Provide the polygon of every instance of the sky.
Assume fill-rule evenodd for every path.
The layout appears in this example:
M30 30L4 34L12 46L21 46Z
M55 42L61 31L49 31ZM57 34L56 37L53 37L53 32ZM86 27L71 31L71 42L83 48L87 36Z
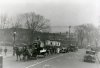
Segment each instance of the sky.
M50 20L50 25L53 26L67 26L72 25L72 26L81 24L90 23L91 23L96 26L100 25L99 17L100 13L98 12L100 12L99 7L100 9L99 5L100 1L98 0L0 0L0 14L15 15L22 13L31 12L36 12L34 13L39 14L45 17Z

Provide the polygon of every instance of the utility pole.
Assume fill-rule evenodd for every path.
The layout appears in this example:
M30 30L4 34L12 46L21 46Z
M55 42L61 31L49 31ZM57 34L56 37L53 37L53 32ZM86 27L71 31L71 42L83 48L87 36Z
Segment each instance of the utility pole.
M71 26L67 27L69 28L69 46L70 44L70 32Z
M13 56L15 56L15 52L14 48L15 46L15 42L16 32L13 33L13 39L14 37L13 42Z
M98 40L96 38L95 42L96 40L96 52L98 49Z

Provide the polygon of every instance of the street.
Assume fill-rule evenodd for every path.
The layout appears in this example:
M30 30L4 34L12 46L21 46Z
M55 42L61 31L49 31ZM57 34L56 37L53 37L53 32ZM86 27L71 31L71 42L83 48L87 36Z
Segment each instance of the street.
M98 0L0 0L0 68L100 68L100 1Z
M3 63L3 68L100 68L100 65L97 60L96 63L93 63L83 62L83 57L85 53L85 50L81 49L80 48L78 52L73 52L60 54L56 54L54 55L48 56L45 58L39 58L36 60L32 60L24 62L22 61L16 61L16 57L12 57L14 56L10 57L4 58Z

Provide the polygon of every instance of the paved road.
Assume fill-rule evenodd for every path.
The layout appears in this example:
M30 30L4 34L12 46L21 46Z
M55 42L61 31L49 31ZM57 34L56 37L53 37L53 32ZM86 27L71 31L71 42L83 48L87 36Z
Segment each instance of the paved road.
M100 64L98 62L94 63L90 63L84 62L83 61L84 52L86 51L82 50L77 51L79 52L74 52L70 53L62 54L53 55L45 58L40 58L37 60L33 60L25 62L21 61L15 61L15 57L11 57L7 58L4 59L4 63L2 64L4 64L4 68L100 68Z

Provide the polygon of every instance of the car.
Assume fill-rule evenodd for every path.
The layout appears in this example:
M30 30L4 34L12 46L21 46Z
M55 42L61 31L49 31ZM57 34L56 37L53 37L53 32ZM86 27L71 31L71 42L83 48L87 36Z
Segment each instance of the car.
M92 51L88 50L87 52L86 50L86 55L84 57L84 62L91 62L95 63L96 61L95 53L96 55L95 51Z
M96 51L88 50L87 49L86 54L90 54L95 55L96 53Z
M95 63L96 60L94 55L85 55L84 58L84 62L91 62Z
M66 48L62 48L60 51L60 53L66 53L67 51L67 49Z
M78 51L78 47L73 45L71 45L70 47L69 45L69 50L70 52L74 52Z

